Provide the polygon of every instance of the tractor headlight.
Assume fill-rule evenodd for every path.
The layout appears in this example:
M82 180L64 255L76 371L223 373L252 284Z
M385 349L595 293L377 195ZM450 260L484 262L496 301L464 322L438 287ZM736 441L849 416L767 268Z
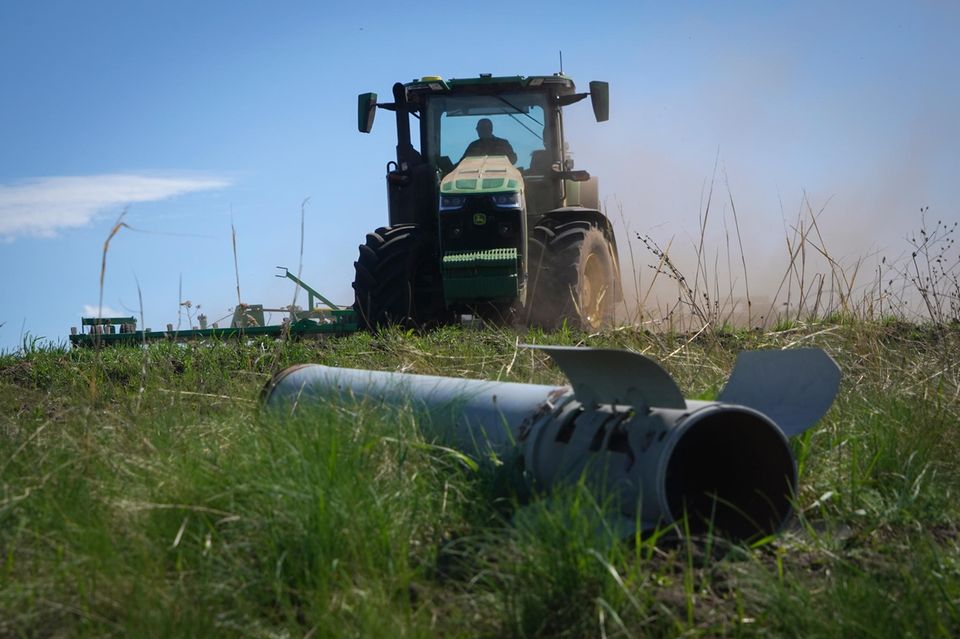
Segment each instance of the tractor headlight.
M466 201L466 196L450 195L440 195L439 210L442 211L450 211L462 209Z
M520 192L514 192L512 193L501 193L492 195L491 197L495 206L502 208L521 208L520 199Z

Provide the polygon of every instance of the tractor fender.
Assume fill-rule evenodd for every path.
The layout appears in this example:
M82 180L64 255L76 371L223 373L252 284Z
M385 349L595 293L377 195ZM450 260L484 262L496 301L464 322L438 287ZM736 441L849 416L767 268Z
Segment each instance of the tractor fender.
M583 220L600 229L611 244L616 247L615 235L611 224L607 216L598 210L575 206L558 208L548 211L537 220L536 224L551 226L562 223Z

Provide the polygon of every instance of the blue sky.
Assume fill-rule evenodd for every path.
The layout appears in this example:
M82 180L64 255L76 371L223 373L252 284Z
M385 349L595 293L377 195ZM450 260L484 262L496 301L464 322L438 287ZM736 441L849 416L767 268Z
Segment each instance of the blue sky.
M212 321L228 314L237 299L230 226L236 227L242 301L278 306L291 302L292 287L273 277L275 265L298 267L301 204L306 198L303 278L338 302L351 303L352 262L366 232L386 222L384 166L393 154L392 120L382 113L371 136L356 132L356 94L369 90L388 96L393 82L426 75L539 74L555 72L562 47L565 71L581 85L598 78L611 82L611 121L597 125L587 105L572 106L566 125L577 166L600 176L602 195L630 228L685 247L695 235L704 180L711 177L716 159L736 201L751 268L763 274L784 253L784 230L806 194L815 207L826 206L821 222L829 243L840 256L903 252L902 238L918 226L920 206L929 206L931 218L960 220L960 83L958 77L960 5L950 1L889 2L571 3L410 3L46 1L7 0L0 5L0 263L0 350L16 349L25 334L57 341L98 301L102 245L122 210L127 224L111 241L102 300L108 310L139 315L138 282L149 328L177 322L180 299L199 304Z

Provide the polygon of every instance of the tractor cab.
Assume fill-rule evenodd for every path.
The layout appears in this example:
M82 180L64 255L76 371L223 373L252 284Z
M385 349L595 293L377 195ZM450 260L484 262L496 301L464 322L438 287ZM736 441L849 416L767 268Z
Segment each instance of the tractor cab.
M477 78L445 80L437 76L427 76L406 84L394 84L392 103L378 103L376 93L359 95L358 123L361 133L372 129L376 108L395 111L398 132L397 161L389 163L387 176L391 223L429 223L438 211L441 180L454 171L472 143L478 140L478 125L483 119L491 123L493 136L508 143L516 156L509 161L531 188L529 212L536 215L565 206L599 204L580 197L581 191L596 194L596 180L581 189L579 183L591 181L587 171L572 171L572 163L560 151L566 147L563 133L562 108L590 96L598 123L608 118L609 92L606 82L590 82L590 93L577 93L573 80L563 75L494 77L484 74ZM411 120L416 123L418 136L411 135Z

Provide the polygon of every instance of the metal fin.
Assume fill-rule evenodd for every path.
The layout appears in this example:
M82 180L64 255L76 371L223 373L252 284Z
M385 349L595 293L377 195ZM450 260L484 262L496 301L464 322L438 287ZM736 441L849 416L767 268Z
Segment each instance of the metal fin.
M800 434L814 424L827 412L838 392L841 375L840 368L828 354L818 348L745 351L739 354L729 380L717 398L720 402L743 405L761 412L773 420L787 436Z
M679 388L667 372L655 361L638 353L620 350L557 346L525 345L546 352L562 370L572 385L576 399L584 405L606 404L634 405L637 409L655 407L686 409L686 403Z

